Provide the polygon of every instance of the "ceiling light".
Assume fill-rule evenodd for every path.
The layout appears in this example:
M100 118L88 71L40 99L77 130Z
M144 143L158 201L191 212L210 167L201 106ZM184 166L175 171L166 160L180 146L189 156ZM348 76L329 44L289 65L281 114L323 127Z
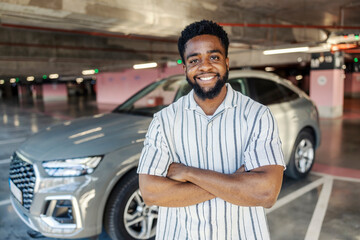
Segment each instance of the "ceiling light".
M5 82L2 78L0 81L0 85L4 84Z
M90 75L95 74L95 70L94 69L91 69L87 70L83 70L82 73L84 75Z
M275 71L275 68L273 67L265 67L265 71L269 72L274 71Z
M50 74L49 77L51 79L56 79L60 76L57 74Z
M83 82L83 78L76 78L76 82L79 84Z
M294 78L299 81L299 80L303 79L303 76L302 75L298 75Z
M28 76L27 79L27 81L34 81L35 80L34 76Z
M153 68L157 67L157 63L155 62L150 63L138 64L133 65L133 68L136 69L140 69Z
M10 81L10 83L16 83L16 79L15 78L11 78Z
M266 55L281 54L288 53L303 52L307 52L309 49L309 47L297 47L295 48L291 48L279 49L267 50L263 51L263 54Z

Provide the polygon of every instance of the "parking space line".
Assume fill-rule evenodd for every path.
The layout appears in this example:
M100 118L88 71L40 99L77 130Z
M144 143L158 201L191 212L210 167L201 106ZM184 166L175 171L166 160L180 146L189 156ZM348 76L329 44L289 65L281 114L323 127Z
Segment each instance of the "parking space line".
M325 180L326 180L325 177L323 177L291 193L285 196L278 200L272 208L268 209L265 210L267 214L275 210L292 201L306 193L319 186L323 184L324 184Z
M22 142L26 140L26 138L17 138L17 139L1 140L0 141L0 145L4 145L9 144Z
M330 176L334 179L337 180L346 181L360 183L360 178L345 177L339 176L335 176L324 173L316 172L312 172L311 174L324 177L325 176Z
M4 200L0 201L0 206L7 205L11 203L10 199L6 199L8 200Z
M0 160L0 164L7 164L11 162L11 159L9 158L7 159L2 159Z
M332 190L333 182L333 178L331 177L326 177L326 180L323 186L318 200L314 211L308 228L304 240L315 240L319 239L320 234L322 225L327 209L330 197Z

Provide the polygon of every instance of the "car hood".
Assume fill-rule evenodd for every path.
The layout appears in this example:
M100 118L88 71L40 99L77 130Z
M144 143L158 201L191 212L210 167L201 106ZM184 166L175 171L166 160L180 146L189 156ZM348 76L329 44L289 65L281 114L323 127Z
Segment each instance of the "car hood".
M138 144L143 142L147 129L152 119L151 117L114 113L101 114L90 117L87 117L65 122L64 123L52 126L34 135L24 142L17 151L21 154L33 161L39 161L60 159L91 156L102 155L128 145L133 144Z

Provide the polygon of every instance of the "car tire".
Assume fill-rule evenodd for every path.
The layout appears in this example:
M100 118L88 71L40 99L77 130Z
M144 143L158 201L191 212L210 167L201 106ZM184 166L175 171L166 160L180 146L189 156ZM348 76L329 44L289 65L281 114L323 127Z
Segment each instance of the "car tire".
M109 236L114 240L154 239L155 238L158 210L158 206L147 206L142 199L139 189L138 176L134 170L130 172L119 182L110 195L106 208L104 218L104 226Z
M313 166L315 159L315 142L313 134L307 130L302 130L299 134L295 142L287 168L285 172L286 176L295 179L300 179L306 177L310 171Z

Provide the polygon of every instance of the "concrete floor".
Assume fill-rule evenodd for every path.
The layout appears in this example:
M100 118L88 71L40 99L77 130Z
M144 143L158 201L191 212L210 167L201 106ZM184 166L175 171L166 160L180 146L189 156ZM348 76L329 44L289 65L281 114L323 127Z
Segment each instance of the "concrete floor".
M325 240L360 240L360 131L360 100L346 99L344 109L344 117L335 119L321 119L322 143L316 154L316 163L310 175L304 180L296 181L285 177L279 199L275 206L267 211L268 220L272 239L279 240L304 240L320 239ZM70 119L109 111L115 106L107 105L97 105L93 99L81 99L71 99L67 102L48 103L28 101L8 101L0 100L0 239L12 240L19 239L32 239L27 233L30 229L18 218L9 201L8 170L10 163L9 157L13 152L26 138L51 124L55 124ZM99 239L110 239L104 231Z

